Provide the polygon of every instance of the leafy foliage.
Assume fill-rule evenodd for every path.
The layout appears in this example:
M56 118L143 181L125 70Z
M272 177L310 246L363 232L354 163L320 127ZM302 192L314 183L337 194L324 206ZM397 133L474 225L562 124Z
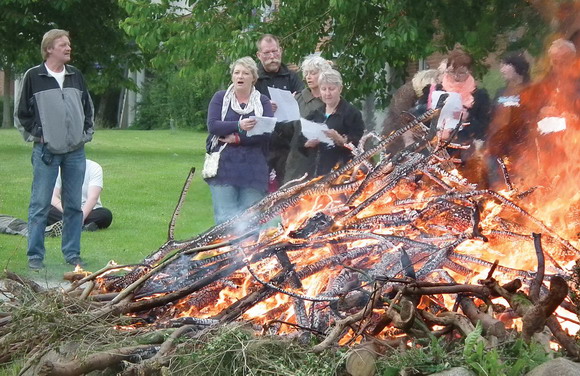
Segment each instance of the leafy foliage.
M133 127L137 129L192 128L196 130L205 130L208 104L214 92L208 76L205 71L200 71L190 77L185 78L176 70L171 71L166 70L161 74L156 74L148 79L144 88L142 101L138 104L139 108L138 115Z
M42 349L44 354L50 349L63 351L63 344L73 343L72 349L82 356L101 349L116 348L133 342L133 338L121 332L114 329L115 325L127 325L131 321L124 317L109 316L96 318L90 311L90 303L65 296L61 291L52 290L42 293L36 293L25 286L14 289L19 293L10 304L0 301L0 307L3 312L8 312L12 318L9 327L5 326L0 332L3 338L0 348L0 355L8 354L16 360L30 358L34 350ZM4 370L0 367L0 373Z
M545 349L538 344L533 342L529 344L518 338L511 346L504 346L503 357L508 370L506 370L507 376L516 376L525 374L539 365L548 361L552 358L550 355L546 353Z
M503 375L504 366L499 356L498 352L494 349L490 351L485 348L485 343L482 337L482 326L481 321L478 321L475 330L466 337L463 353L466 364L479 375Z
M119 22L127 16L125 8L121 8L116 0L53 0L49 1L27 0L0 0L0 68L10 67L16 72L22 72L41 61L40 44L43 34L51 28L60 28L70 31L73 50L73 64L82 70L88 82L92 94L101 94L110 87L133 86L125 77L125 70L141 67L142 59L136 47L119 27Z
M189 0L187 8L178 8L173 2L166 0L153 4L148 0L119 0L130 16L121 24L125 31L134 38L147 57L152 67L176 66L186 76L201 70L211 72L215 89L227 78L227 64L235 59L245 55L254 56L256 51L255 42L262 33L271 33L281 37L286 61L298 63L305 56L314 52L318 45L323 56L335 61L347 84L346 96L353 101L374 93L381 100L388 99L390 78L394 74L402 74L408 62L427 56L437 50L446 50L460 42L479 62L507 38L501 35L524 27L531 39L522 38L527 43L542 36L537 32L544 24L527 0L508 1L496 0L481 1L469 0L381 0L359 1L335 0L279 1L279 6L274 8L272 0L233 1L213 0Z
M442 371L452 367L459 366L463 363L458 355L458 343L447 342L447 339L435 338L431 340L428 346L413 347L403 353L395 352L386 357L379 359L378 364L379 374L383 376L397 376L405 369L415 371L420 374L429 374Z
M383 376L392 376L399 375L403 370L412 371L407 373L430 374L454 367L460 367L469 368L478 375L511 376L517 376L525 374L534 368L550 359L551 355L547 353L541 345L534 343L526 344L523 340L507 341L496 347L486 348L481 336L483 327L478 323L475 330L466 337L463 345L458 341L451 341L447 338L432 339L428 346L419 346L413 347L403 352L394 352L387 356L379 359L378 364L379 374Z
M334 375L339 368L344 365L344 352L326 353L319 355L313 353L296 341L279 338L256 338L251 331L239 326L229 326L220 329L217 333L212 332L197 343L181 347L181 354L172 365L172 372L176 374L192 374L201 376L210 375L214 376L259 375L318 376Z

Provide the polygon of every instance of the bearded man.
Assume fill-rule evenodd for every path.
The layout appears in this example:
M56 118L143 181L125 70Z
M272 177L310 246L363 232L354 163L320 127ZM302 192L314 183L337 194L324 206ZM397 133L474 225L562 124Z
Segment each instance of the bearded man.
M258 67L258 78L255 84L256 89L261 93L271 98L268 88L269 87L290 91L292 93L300 93L304 88L304 84L295 72L289 69L286 65L282 63L282 48L277 37L271 34L265 34L256 42L257 52L257 56L259 60ZM271 172L269 191L275 191L280 184L284 179L285 166L290 147L288 141L275 132L272 134L268 156L268 162ZM271 102L274 115L278 107L275 102Z

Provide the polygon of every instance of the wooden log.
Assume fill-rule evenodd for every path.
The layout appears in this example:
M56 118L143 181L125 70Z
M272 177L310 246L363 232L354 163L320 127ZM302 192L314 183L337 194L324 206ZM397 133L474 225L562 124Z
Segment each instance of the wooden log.
M228 276L245 266L244 261L237 261L217 272L212 274L198 280L188 286L174 292L152 299L128 303L123 303L113 306L113 311L123 314L138 312L152 309L178 300L220 279Z
M542 330L545 325L547 320L566 297L568 293L568 285L562 277L554 276L551 281L549 293L535 305L528 309L526 311L522 318L522 337L524 340L529 342L533 334Z
M562 328L556 317L552 316L547 319L546 323L548 327L558 342L566 351L570 356L576 360L580 360L580 348L573 337L567 334Z
M541 234L533 233L532 235L533 237L537 260L537 272L534 278L530 284L529 296L533 303L537 303L539 299L540 290L543 283L545 270L544 252L543 251L541 241Z
M334 326L330 332L323 341L312 348L313 352L319 353L331 347L341 336L344 330L352 324L361 320L371 314L374 306L381 299L381 294L377 293L382 289L382 283L375 283L373 296L369 301L365 307L356 313L345 318L336 321Z
M149 359L147 359L140 363L135 364L125 370L121 375L152 375L163 374L162 369L169 365L170 358L168 356L175 348L178 339L182 336L190 332L195 329L196 325L187 325L181 327L173 332L161 345L159 349L155 355Z
M131 359L134 355L144 351L155 351L156 346L146 345L128 347L92 354L81 360L74 360L66 362L55 362L47 360L38 365L36 369L36 374L40 376L80 376L98 370L103 370L109 367L116 365L125 360Z
M464 313L470 320L475 326L479 320L481 321L484 333L487 335L496 337L499 339L503 339L507 337L507 332L504 324L500 321L485 313L480 311L472 300L466 297L461 297L459 301L461 308Z
M38 293L46 291L47 290L37 283L25 277L20 276L17 274L7 270L5 270L6 277L10 280L17 282L20 284L29 288L36 293Z

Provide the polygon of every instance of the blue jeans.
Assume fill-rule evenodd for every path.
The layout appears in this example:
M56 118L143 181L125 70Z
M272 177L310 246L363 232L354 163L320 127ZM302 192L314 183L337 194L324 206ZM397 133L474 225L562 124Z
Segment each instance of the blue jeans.
M61 171L62 187L61 195L63 208L63 227L61 248L66 262L80 255L80 244L83 215L81 208L82 198L82 187L86 166L86 161L84 147L65 154L52 154L44 150L43 144L35 143L32 154L33 179L32 184L28 218L28 248L27 255L29 260L36 259L43 260L45 255L44 237L48 214L51 206L52 195L60 167ZM50 156L44 163L42 159L43 152Z
M212 199L214 212L214 217L216 224L222 223L248 208L260 200L265 197L266 193L252 188L239 187L228 185L210 185L210 190L212 195Z

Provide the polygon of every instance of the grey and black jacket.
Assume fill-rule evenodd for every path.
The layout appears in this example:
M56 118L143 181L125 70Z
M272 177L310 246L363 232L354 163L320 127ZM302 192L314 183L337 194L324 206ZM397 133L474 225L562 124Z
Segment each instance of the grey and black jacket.
M93 117L93 104L82 73L72 65L65 65L66 72L62 90L56 79L49 74L44 63L27 70L23 78L16 100L14 116L16 126L22 134L25 141L30 142L38 142L43 141L51 153L62 154L76 150L91 140L94 132Z

